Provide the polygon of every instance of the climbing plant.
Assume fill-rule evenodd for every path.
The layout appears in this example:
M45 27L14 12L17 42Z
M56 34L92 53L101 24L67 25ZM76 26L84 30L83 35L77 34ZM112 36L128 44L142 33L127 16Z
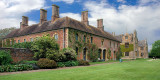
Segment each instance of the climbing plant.
M107 50L108 54L107 58L110 59L111 55L111 50L109 49Z
M96 61L98 58L98 48L95 44L91 43L90 38L92 35L90 34L88 34L84 32L73 29L69 29L69 47L74 49L75 51L77 46L78 50L78 52L82 52L83 48L87 48L88 52L88 56L91 61ZM76 40L76 36L74 35L78 34L78 40ZM82 37L86 36L85 37L85 38ZM85 39L87 40L84 40Z
M121 51L122 52L129 52L134 50L133 44L129 44L129 47L127 48L125 48L125 45L120 45Z

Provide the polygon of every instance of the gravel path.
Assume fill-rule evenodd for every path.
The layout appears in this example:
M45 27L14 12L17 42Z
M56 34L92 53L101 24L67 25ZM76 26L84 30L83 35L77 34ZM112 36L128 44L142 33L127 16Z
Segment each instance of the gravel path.
M25 71L11 72L6 72L0 73L0 75L4 75L15 74L25 73L36 72L44 71L55 70L68 69L76 68L83 67L87 67L101 65L109 64L120 63L118 62L113 62L109 63L105 63L99 64L95 64L88 66L77 66L69 67L65 67L53 69L41 69L35 70ZM129 62L127 61L122 61L125 62Z

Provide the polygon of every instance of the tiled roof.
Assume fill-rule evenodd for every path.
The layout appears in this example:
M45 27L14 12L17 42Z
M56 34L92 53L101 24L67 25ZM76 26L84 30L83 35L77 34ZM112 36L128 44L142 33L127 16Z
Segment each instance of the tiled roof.
M37 33L44 32L52 30L60 29L65 28L71 28L86 32L99 36L112 40L119 42L120 42L120 41L116 39L113 35L107 32L99 30L99 29L95 27L88 25L90 26L87 26L81 22L71 18L67 17L62 17L64 18L59 18L54 21L55 22L47 21L46 21L42 24L37 24L26 27L25 27L22 29L17 29L13 31L4 38L9 38L21 36L32 34Z

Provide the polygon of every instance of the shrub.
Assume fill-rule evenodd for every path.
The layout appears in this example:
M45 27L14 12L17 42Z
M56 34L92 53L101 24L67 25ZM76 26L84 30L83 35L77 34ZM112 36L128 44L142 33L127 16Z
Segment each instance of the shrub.
M90 61L95 62L98 60L98 47L94 44L88 44L88 56L90 60Z
M62 55L64 55L63 59L64 57L63 61L76 61L77 60L76 55L75 49L74 51L72 48L65 48L61 51Z
M78 60L78 65L81 66L89 66L90 65L88 61L80 60L79 62Z
M11 46L14 48L24 48L31 49L31 46L33 42L24 42L22 43L16 43L13 45Z
M21 71L28 70L32 70L33 68L31 65L21 64L17 65L4 65L0 66L0 72L10 72Z
M65 62L57 62L59 68L60 67L69 67L74 66L78 66L78 61L69 61Z
M13 61L10 54L10 51L8 51L0 50L0 65L4 65L9 64Z
M34 53L34 58L38 59L37 60L41 58L47 58L45 57L50 58L53 56L58 53L59 49L59 47L58 43L55 41L56 40L48 35L45 36L37 38L37 40L35 40L31 46L31 48Z
M37 65L41 68L45 69L52 68L56 68L57 66L56 62L54 60L50 60L45 58L42 58L38 60Z

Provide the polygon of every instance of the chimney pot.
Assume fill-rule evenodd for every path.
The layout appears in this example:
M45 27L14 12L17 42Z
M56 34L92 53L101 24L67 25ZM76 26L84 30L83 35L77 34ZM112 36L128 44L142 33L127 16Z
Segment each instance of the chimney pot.
M59 18L59 6L58 6L54 4L52 6L52 21L51 19L52 23L55 19Z
M89 25L88 18L88 11L82 11L81 14L81 23L82 21L85 25Z
M28 26L28 17L24 16L22 16L22 22L20 22L20 26L22 27L19 28L25 28L23 27Z
M41 24L45 21L47 21L47 10L41 9L40 10L40 24Z
M104 19L98 19L97 22L97 28L103 31L104 31L103 20Z

